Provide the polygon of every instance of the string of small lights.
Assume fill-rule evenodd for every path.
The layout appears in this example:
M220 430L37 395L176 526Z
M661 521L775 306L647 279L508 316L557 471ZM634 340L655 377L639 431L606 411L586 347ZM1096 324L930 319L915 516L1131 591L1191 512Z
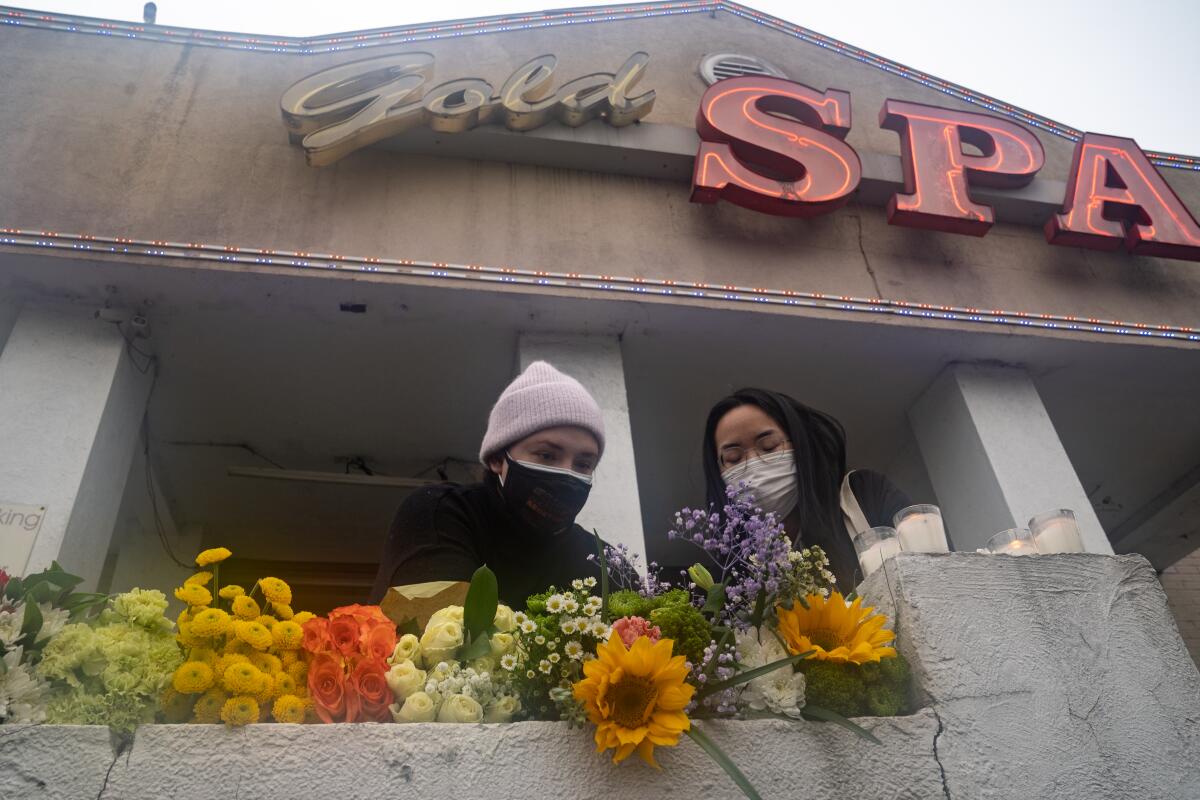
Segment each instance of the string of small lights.
M1085 333L1200 342L1200 331L1194 328L1162 324L1136 323L1065 315L964 307L797 291L658 279L529 270L510 267L355 256L195 243L188 243L0 228L0 246L48 248L144 257L225 262L233 264L260 265L316 271L351 271L456 281L469 281L663 296L681 299L765 304L813 308L851 314L887 314L895 316Z
M105 20L0 6L0 23L67 32L265 52L311 55L383 45L398 44L539 28L685 14L727 12L903 78L1073 142L1079 140L1083 132L1041 116L807 29L727 0L690 0L575 9L470 19L444 23L401 26L319 37L266 37ZM1200 157L1147 151L1147 156L1155 166L1200 171Z

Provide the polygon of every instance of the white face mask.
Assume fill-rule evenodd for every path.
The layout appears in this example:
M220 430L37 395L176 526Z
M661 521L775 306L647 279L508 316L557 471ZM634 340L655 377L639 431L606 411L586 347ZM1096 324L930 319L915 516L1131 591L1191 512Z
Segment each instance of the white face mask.
M743 483L747 483L756 503L766 513L774 513L777 521L781 521L796 507L798 500L798 486L794 451L788 450L748 459L722 472L722 477L728 487Z

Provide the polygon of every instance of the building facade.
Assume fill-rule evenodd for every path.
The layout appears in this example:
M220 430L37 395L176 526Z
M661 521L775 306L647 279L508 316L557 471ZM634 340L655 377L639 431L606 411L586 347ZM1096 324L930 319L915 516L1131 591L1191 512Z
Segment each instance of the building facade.
M287 573L307 607L365 598L392 514L408 490L426 480L470 480L489 406L521 365L544 357L584 382L602 403L610 440L583 523L667 566L685 562L664 535L674 509L704 502L699 447L707 408L740 385L773 387L836 416L848 430L850 467L883 470L915 500L941 506L956 550L967 550L1049 508L1073 508L1088 552L1142 552L1161 570L1195 549L1199 505L1200 273L1191 211L1200 210L1200 159L1144 152L1114 137L1095 137L732 3L697 0L540 13L299 39L220 34L0 9L0 186L0 503L6 504L5 554L17 572L59 561L100 588L174 585L197 547L228 545L250 572ZM761 92L722 118L713 81Z

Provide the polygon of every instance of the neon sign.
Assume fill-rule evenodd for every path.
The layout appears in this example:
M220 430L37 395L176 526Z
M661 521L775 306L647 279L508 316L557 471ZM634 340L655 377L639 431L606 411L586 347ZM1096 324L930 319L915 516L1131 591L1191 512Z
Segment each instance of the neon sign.
M824 93L782 78L742 77L720 81L707 88L695 119L700 142L693 173L692 202L715 203L720 198L768 214L802 217L828 213L846 202L857 187L861 175L858 155L843 139L850 128L850 95L834 89ZM1014 190L1032 182L1044 164L1044 152L1038 137L1021 125L999 117L888 99L879 112L879 126L899 134L905 192L892 195L887 208L889 224L978 236L985 235L995 220L991 208L971 198L972 185ZM1200 261L1200 225L1132 139L1086 133L1077 144L1061 213L1053 215L1044 226L1048 243L1104 250L1124 248L1134 254Z
M459 79L437 85L427 93L420 92L433 71L434 56L424 52L409 52L367 59L336 66L308 76L291 86L281 97L281 114L291 137L303 146L310 166L328 166L358 149L423 125L444 132L460 132L487 123L501 123L510 129L524 131L539 127L554 119L573 128L598 118L617 128L644 118L653 108L656 93L652 90L632 97L629 92L642 76L650 56L643 52L633 53L615 73L599 72L572 79L550 94L551 79L558 59L553 55L539 55L517 68L496 93L488 81L478 78Z

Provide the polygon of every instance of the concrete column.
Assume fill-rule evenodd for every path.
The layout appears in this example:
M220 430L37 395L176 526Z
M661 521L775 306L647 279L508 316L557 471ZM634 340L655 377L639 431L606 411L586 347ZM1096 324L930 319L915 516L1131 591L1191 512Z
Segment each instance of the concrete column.
M577 520L584 529L597 531L611 545L623 544L646 565L646 555L628 404L620 343L616 337L565 335L521 334L518 345L519 364L521 371L534 361L544 360L579 381L595 398L603 413L606 441L604 454L595 474L595 482L587 503Z
M12 565L15 570L38 571L57 559L67 570L84 577L84 588L94 587L102 570L134 453L151 383L151 374L141 374L126 353L126 343L115 325L94 319L89 309L25 307L19 314L0 357L0 492L2 502L46 507L44 518L26 565Z
M1024 369L955 363L947 368L928 388L909 411L909 418L956 550L979 549L993 533L1025 525L1034 514L1057 508L1070 508L1076 515L1086 552L1112 554L1112 547L1076 474L1033 383Z

